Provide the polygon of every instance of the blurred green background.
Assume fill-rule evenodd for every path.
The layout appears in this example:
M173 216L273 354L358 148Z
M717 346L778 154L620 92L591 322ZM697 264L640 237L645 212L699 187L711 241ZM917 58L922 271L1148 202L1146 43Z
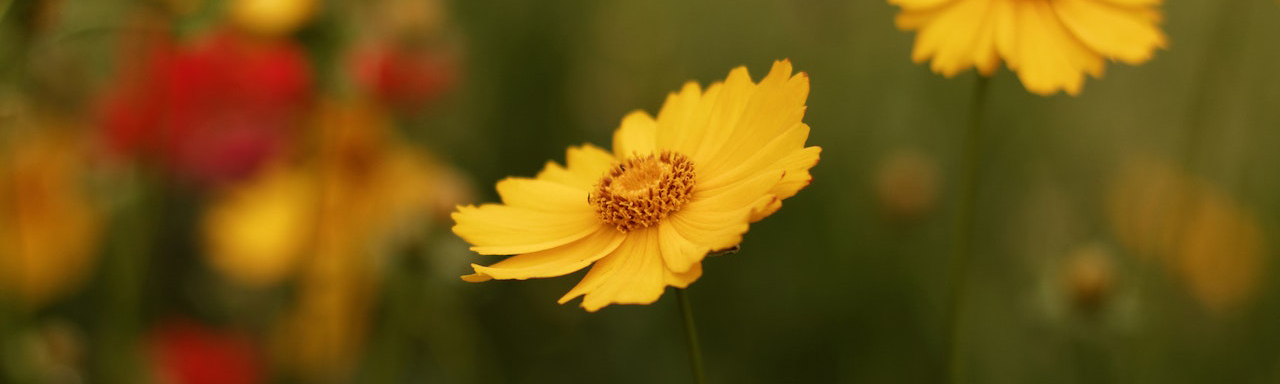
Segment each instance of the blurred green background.
M946 300L950 291L950 247L961 144L976 76L972 71L948 80L909 60L914 35L893 28L894 6L875 0L618 1L427 1L384 13L380 6L414 1L339 2L319 1L297 29L272 36L299 46L312 70L307 111L368 100L389 111L379 118L319 118L352 132L385 120L387 142L424 152L457 175L453 186L428 177L424 189L473 190L455 202L495 202L494 182L509 175L533 176L547 160L563 161L566 146L591 143L607 147L622 115L637 108L656 113L666 95L690 79L706 85L744 64L758 81L773 60L788 58L813 80L805 122L814 127L808 144L824 147L812 184L768 219L753 225L739 253L708 259L703 277L689 288L710 382L943 382L947 374ZM1280 4L1272 0L1172 1L1162 7L1170 46L1141 67L1110 63L1103 79L1089 79L1081 96L1035 97L1003 68L989 83L977 202L975 251L961 308L960 351L967 383L1280 382L1280 287L1274 278L1280 210L1280 49ZM375 260L344 314L356 320L301 336L307 340L355 340L329 343L339 374L291 363L288 356L326 342L275 343L281 322L308 291L328 288L295 271L270 284L243 286L211 269L200 235L201 217L227 184L189 186L147 168L148 158L101 167L99 100L120 86L138 13L151 14L176 41L191 41L234 22L224 1L9 1L0 24L6 146L21 146L25 132L47 129L36 113L76 121L68 132L87 137L85 189L103 213L103 230L75 287L38 305L25 304L21 294L4 296L0 382L231 382L229 378L192 381L158 371L183 369L226 348L255 350L249 382L609 382L620 383L689 382L688 361L674 291L650 306L613 305L595 314L555 302L584 272L560 278L468 284L458 279L472 262L488 264L500 259L472 254L449 231L448 204L388 232L405 231L356 256ZM387 33L417 49L448 53L447 84L406 109L349 73L349 53L377 46L377 32L406 12L406 30ZM176 345L215 345L172 364L162 328L173 318L237 336L234 341ZM305 149L286 153L325 164L326 130L306 123L298 131ZM327 244L318 239L302 259L325 257ZM327 321L318 310L300 321ZM360 133L336 138L339 147Z

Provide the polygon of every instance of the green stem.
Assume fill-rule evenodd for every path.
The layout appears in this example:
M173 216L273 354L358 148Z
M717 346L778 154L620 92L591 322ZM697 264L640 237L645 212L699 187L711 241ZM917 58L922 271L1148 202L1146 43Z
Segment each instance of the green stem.
M690 304L685 289L676 288L676 294L681 310L686 338L689 348L689 356L695 383L700 384L706 383L700 347Z
M961 382L963 367L960 351L961 339L962 305L968 277L968 271L973 252L972 247L977 185L979 185L981 162L981 148L980 148L985 101L988 89L989 78L979 75L975 84L971 102L970 119L964 139L964 146L962 163L963 173L958 191L958 209L953 236L951 281L951 287L947 305L947 323L949 379L952 384Z

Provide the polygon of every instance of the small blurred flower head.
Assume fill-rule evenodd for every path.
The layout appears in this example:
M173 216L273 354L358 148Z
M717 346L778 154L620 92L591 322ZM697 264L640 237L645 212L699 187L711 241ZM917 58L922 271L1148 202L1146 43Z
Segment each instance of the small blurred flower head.
M917 64L932 60L932 71L951 77L975 66L984 77L993 75L1002 61L1018 75L1027 91L1048 97L1060 91L1076 96L1082 90L1085 73L1096 78L1101 76L1107 61L1115 60L1134 66L1150 60L1155 50L1166 46L1166 36L1158 27L1161 17L1158 7L1161 0L888 0L902 9L895 20L899 29L917 31L912 58Z
M917 219L932 212L936 205L939 191L940 175L935 158L914 150L897 150L882 158L874 175L874 192L882 213L892 219L906 221Z
M1096 312L1108 302L1114 294L1116 289L1116 270L1110 253L1102 244L1090 244L1074 251L1068 256L1062 269L1062 282L1070 304L1079 312L1089 314Z

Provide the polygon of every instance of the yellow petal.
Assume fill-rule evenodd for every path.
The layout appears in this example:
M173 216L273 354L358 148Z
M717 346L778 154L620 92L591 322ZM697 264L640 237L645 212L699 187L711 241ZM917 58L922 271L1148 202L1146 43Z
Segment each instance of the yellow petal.
M708 171L700 167L697 170L699 178L697 182L699 187L706 189L714 189L740 180L762 172L780 171L785 169L778 166L780 161L795 152L802 150L809 134L810 129L806 124L798 123L782 134L774 137L770 142L755 149L755 153L746 159L737 162L732 168L718 172Z
M642 111L635 111L624 117L619 128L614 134L613 143L614 154L619 160L639 154L646 154L654 152L656 137L657 123L649 114Z
M566 156L568 167L564 167L552 161L547 162L543 170L538 173L537 178L544 180L553 181L584 190L590 190L611 167L615 159L609 152L589 144L585 144L581 146L568 148Z
M591 210L570 213L560 212L550 212L498 204L486 204L478 207L470 206L461 206L451 215L457 224L453 228L454 233L473 245L471 250L483 254L506 255L519 254L540 251L563 245L585 237L595 231L602 223Z
M673 150L692 157L697 142L702 139L707 127L707 112L697 116L700 109L707 110L700 107L704 99L700 86L695 82L687 82L679 92L670 94L659 111L656 122L655 142L656 148ZM714 93L708 92L708 96L720 94L720 86L713 85ZM713 100L714 96L707 99Z
M984 65L989 65L990 55L994 53L994 24L988 22L995 4L1006 0L958 0L947 7L925 25L919 28L916 44L913 51L913 61L920 63L932 57L931 69L936 72L951 77L974 66L980 56L984 61Z
M809 171L819 160L822 148L814 146L805 148L799 151L794 152L777 162L774 166L786 171L782 178L769 192L783 199L792 197L801 189L810 184L812 177Z
M579 214L593 210L587 201L587 190L548 180L510 177L498 182L496 188L504 203L511 206L543 211Z
M1114 5L1101 3L1097 0L1054 0L1052 4L1063 24L1079 39L1086 45L1102 55L1122 61L1129 64L1140 64L1150 59L1155 49L1165 47L1165 37L1161 30L1140 13L1141 9L1136 10L1118 7Z
M1011 67L1015 63L1019 77L1030 92L1047 96L1063 90L1072 95L1077 95L1082 87L1085 72L1097 77L1101 75L1103 64L1102 58L1082 45L1058 20L1049 2L1016 2L1018 15L1016 60L1011 60Z
M688 272L690 268L700 262L710 249L689 240L679 233L670 221L664 221L659 224L659 234L660 248L666 267L673 272L683 273Z
M693 263L687 271L683 272L675 272L669 269L666 270L664 280L667 285L679 288L686 288L695 281L702 275L702 268L701 263Z
M582 269L613 251L621 244L626 235L610 227L602 225L590 235L566 245L542 251L513 256L487 267L473 264L475 274L461 277L466 281L479 282L494 279L518 279L539 278L560 276Z
M771 71L756 88L734 124L722 127L716 126L714 131L723 131L725 135L704 142L700 149L708 158L701 161L694 160L700 172L707 172L709 177L737 166L759 152L774 139L801 122L805 112L805 104L809 90L809 80L807 74L802 72L792 75L792 67L789 61L783 60L775 63ZM713 142L717 145L707 145Z
M563 303L585 294L582 305L588 311L593 312L610 304L648 304L657 300L665 289L666 271L662 261L657 228L651 227L627 233L626 238L616 250L598 261L579 284L559 300Z

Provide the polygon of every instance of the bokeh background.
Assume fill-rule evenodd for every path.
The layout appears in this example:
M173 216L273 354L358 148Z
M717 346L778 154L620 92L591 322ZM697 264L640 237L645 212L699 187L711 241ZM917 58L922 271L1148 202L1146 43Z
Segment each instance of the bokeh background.
M690 79L708 84L743 64L759 79L773 60L787 58L813 78L806 122L813 127L810 143L825 148L812 183L775 215L753 226L739 253L709 259L704 276L689 289L711 382L939 382L946 379L952 233L960 151L977 75L944 78L909 60L913 36L893 28L894 8L883 1L372 0L0 0L0 383L387 383L690 382L685 340L673 292L648 306L614 305L594 314L554 301L582 276L518 282L463 283L469 264L499 260L472 254L449 230L453 205L496 200L492 184L506 175L530 176L572 144L607 144L622 115L638 108L655 114L666 94ZM1169 47L1143 66L1110 65L1104 78L1089 80L1081 97L1030 95L1007 70L993 77L985 107L974 256L960 308L959 348L965 381L984 383L1269 383L1280 382L1280 286L1276 281L1280 198L1280 3L1270 0L1179 0L1163 5Z

